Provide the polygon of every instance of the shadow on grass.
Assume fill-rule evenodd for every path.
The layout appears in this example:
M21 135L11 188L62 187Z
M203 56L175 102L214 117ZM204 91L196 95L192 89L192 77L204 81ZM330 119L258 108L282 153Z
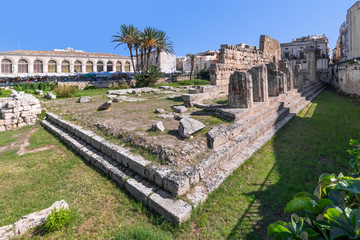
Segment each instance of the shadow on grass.
M345 172L349 169L347 152L349 139L359 137L360 123L354 119L359 119L359 111L354 111L360 107L350 101L351 100L337 94L331 90L326 90L319 97L312 101L312 105L296 116L281 130L277 134L269 144L273 151L274 163L272 167L264 177L261 184L254 185L255 191L251 191L242 194L253 197L249 204L232 229L226 239L267 239L267 228L269 224L280 220L290 222L290 214L284 213L284 208L297 192L307 191L312 194L317 184L319 175L324 172Z

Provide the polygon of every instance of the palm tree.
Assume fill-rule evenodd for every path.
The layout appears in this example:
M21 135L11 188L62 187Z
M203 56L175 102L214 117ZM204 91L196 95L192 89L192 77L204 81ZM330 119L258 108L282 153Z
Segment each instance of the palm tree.
M141 49L142 41L141 31L137 28L135 28L134 38L135 42L134 40L134 46L136 57L136 69L138 73L140 71L139 62L139 49Z
M196 55L194 54L189 54L185 55L188 56L190 58L191 66L190 79L192 79L193 69L194 71L194 65L196 57Z
M156 36L156 52L157 50L156 62L158 65L159 61L159 56L162 51L163 51L168 54L174 54L174 48L173 44L169 39L169 38L164 31L160 30L158 30Z
M143 32L143 40L144 50L145 60L144 65L146 66L144 70L148 70L149 66L150 55L152 50L156 47L156 41L157 29L155 28L150 27L146 27Z
M111 37L113 38L112 42L116 42L117 43L115 47L116 48L121 45L126 44L130 52L131 61L133 66L134 74L136 74L136 70L133 57L133 53L132 51L135 44L135 40L137 32L137 28L136 28L132 25L126 25L124 24L120 26L120 31L116 33L118 34Z

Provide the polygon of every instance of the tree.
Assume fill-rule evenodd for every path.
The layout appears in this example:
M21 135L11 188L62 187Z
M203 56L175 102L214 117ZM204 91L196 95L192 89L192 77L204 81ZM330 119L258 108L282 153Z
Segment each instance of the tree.
M148 70L149 68L150 55L152 50L156 47L156 38L158 30L155 28L150 27L146 27L143 32L143 43L145 54L145 63L144 61L145 70Z
M194 54L189 54L185 55L188 56L190 60L191 64L190 79L192 79L193 69L194 71L194 65L196 57L196 55Z
M156 52L157 50L156 62L158 65L159 61L159 56L161 52L164 52L168 54L174 54L174 48L173 44L169 39L169 38L164 31L160 30L158 30L156 36Z
M115 47L116 48L119 46L124 44L127 45L128 49L129 49L130 53L131 60L134 72L134 74L136 74L136 70L134 62L133 53L132 51L134 46L135 42L136 35L138 31L137 30L133 25L127 25L123 24L122 26L121 24L120 31L116 33L118 34L111 37L113 38L112 42L116 42L117 43Z

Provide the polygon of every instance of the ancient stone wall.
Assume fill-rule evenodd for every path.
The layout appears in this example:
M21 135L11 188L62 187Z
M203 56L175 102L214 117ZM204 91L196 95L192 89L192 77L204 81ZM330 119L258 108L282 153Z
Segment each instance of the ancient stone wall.
M230 75L237 71L246 71L256 66L273 62L277 64L281 57L281 50L279 41L276 40L264 35L260 36L260 41L259 48L254 46L250 46L245 44L239 44L235 46L226 44L221 46L219 53L219 63L210 65L210 77L212 85L225 85L229 83Z
M331 78L331 84L337 91L342 92L347 94L360 96L360 64L356 62L348 62L350 63L345 63L339 66L334 66L331 70L332 75Z
M27 125L31 125L35 123L37 119L37 115L41 113L41 106L39 100L33 96L29 94L19 93L14 93L10 98L0 99L0 132Z

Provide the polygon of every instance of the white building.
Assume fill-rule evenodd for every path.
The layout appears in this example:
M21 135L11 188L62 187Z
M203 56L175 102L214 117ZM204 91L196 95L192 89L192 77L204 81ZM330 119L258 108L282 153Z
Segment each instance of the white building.
M335 56L334 59L336 59L335 62L339 61L341 62L355 58L360 57L360 1L357 1L347 12L346 21L340 27L340 34L337 47L334 52L340 54L339 56Z
M158 63L156 61L157 56L157 52L155 51L153 51L152 53L151 51L149 64L150 66L152 65L157 66L160 68L161 72L168 73L172 73L176 71L176 57L175 55L164 52L161 52L159 56Z
M113 72L129 72L133 71L130 58L123 56L114 54L102 53L91 53L80 50L74 50L70 47L65 49L55 49L51 51L40 51L20 50L4 52L0 52L0 61L1 63L0 76L18 76L41 75L72 74L70 73L104 72L102 71Z
M301 38L293 39L291 43L281 43L281 59L289 59L291 67L295 67L296 64L301 64L303 69L307 69L307 58L306 47L312 47L316 48L317 69L320 70L324 69L328 69L329 59L329 51L328 38L324 35L313 35L304 37Z
M201 70L209 68L211 64L214 64L218 62L218 51L209 51L205 52L202 52L197 54L194 62L194 71L201 71ZM183 65L182 68L183 72L190 72L191 70L191 61L189 56L185 56L187 57L179 57L179 58Z

